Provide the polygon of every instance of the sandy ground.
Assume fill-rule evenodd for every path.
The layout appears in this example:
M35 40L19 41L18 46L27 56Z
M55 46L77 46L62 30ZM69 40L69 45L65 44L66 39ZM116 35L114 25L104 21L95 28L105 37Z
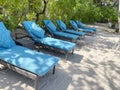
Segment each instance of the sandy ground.
M43 52L51 54L59 57L60 59L58 64L56 68L56 74L54 75L50 72L40 79L39 84L39 90L120 90L120 49L116 50L114 49L117 47L114 47L115 43L119 40L120 36L112 32L112 29L109 29L105 27L102 25L97 25L95 26L98 30L97 34L92 36L86 36L84 40L79 41L79 46L77 46L73 55L69 55L67 63L65 60L63 54L57 53L57 54L53 52L45 50L46 51L42 50ZM0 71L0 90L34 90L33 86L34 82L33 80L26 77L10 70L9 69L5 69L7 70ZM111 31L111 32L107 32L108 30Z

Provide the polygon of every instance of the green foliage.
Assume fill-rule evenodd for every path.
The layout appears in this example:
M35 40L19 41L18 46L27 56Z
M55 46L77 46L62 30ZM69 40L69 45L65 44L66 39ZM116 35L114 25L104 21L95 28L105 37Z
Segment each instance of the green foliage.
M95 5L91 2L85 1L87 2L83 1L85 2L80 3L82 2L76 2L76 5L74 11L75 9L75 14L73 18L73 19L78 20L82 20L80 21L88 23L90 22L93 23L91 22L99 21L100 17L99 19L100 15L99 11L100 13L100 8L99 7L95 7L97 6Z
M103 7L97 6L93 1L95 0L44 0L48 2L47 5L46 11L45 13L38 16L38 22L41 26L42 25L41 20L48 19L50 19L54 21L58 19L62 20L68 24L68 22L70 19L77 20L81 20L82 22L89 23L100 22L101 20L105 22L109 21L108 20L108 18L111 22L116 23L118 19L117 16L117 12L115 9L115 8L108 6L101 6ZM42 12L43 8L44 5L43 0L0 0L0 20L2 20L6 25L8 29L13 30L17 27L17 25L23 21L24 20L35 20L38 14ZM107 0L107 2L110 2L110 0Z
M74 14L73 9L73 8L75 4L74 0L69 1L71 0L57 0L59 1L53 0L53 2L49 1L51 2L48 3L47 12L46 16L50 19L52 20L61 19L65 21L67 21L71 18L72 18Z
M114 7L106 6L102 6L101 9L101 20L103 20L103 22L108 22L108 20L114 23L117 22L118 16L117 11Z
M25 14L25 10L26 10L24 5L26 5L24 4L28 1L27 0L23 0L25 1L23 2L20 0L1 0L0 2L0 6L1 6L3 10L2 14L0 14L0 19L6 24L7 28L11 30L16 29L14 28L18 25L19 21L23 20L21 18L23 15L23 11Z
M29 9L31 12L40 12L42 9L42 1L40 0L29 0L29 6L30 4Z

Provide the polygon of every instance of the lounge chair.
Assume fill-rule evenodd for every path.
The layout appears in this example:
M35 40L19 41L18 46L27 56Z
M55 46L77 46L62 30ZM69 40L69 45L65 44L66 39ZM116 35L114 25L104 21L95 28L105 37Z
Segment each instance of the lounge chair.
M79 28L92 30L95 31L96 31L96 28L92 27L85 26L83 23L77 20L76 23Z
M73 52L75 47L75 43L70 42L61 40L60 39L50 38L52 37L47 37L44 35L45 31L33 21L23 21L22 24L24 27L29 36L33 39L34 42L39 43L39 45L43 46L44 47L51 47L55 49L56 51L58 49L60 51L64 51L65 53L65 59L67 59L67 57L68 53L72 51L73 54Z
M7 29L4 24L4 23L0 21L0 28L1 30L5 29L6 30Z
M84 32L78 32L74 30L67 29L65 23L64 22L60 20L56 20L58 27L64 32L65 32L73 34L78 35L82 37L83 37L87 34Z
M35 90L36 90L40 89L38 88L38 84L39 78L43 76L47 73L53 68L53 73L55 73L55 66L58 62L59 59L56 57L46 54L39 52L34 51L29 49L22 46L16 45L14 41L13 40L10 35L10 31L2 29L0 29L0 63L4 65L8 68L12 70L28 77L34 80L35 80L35 82L34 86Z
M75 29L77 31L82 31L88 33L94 33L94 31L92 30L87 29L79 28L74 20L70 20L70 24L74 30Z
M66 38L72 40L74 42L78 42L76 41L80 38L78 37L80 36L76 35L63 32L57 30L56 26L53 24L51 20L43 20L43 22L45 26L49 32L49 33L53 35L53 36L62 37L66 39Z

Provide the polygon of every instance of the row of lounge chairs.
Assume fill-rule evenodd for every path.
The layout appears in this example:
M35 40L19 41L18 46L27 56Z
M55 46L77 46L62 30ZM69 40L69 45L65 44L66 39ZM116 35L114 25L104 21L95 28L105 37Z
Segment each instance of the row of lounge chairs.
M78 35L82 37L83 37L87 34L84 32L78 32L76 29L76 31L71 29L67 29L67 27L64 22L60 20L56 20L58 27L64 32L73 34Z
M46 74L48 72L53 68L53 73L55 73L55 65L58 63L59 59L59 58L54 56L43 53L38 50L39 52L31 50L23 46L19 46L22 44L17 43L19 42L14 41L10 35L10 31L8 30L7 29L3 23L4 22L0 22L0 59L0 63L4 65L10 69L26 76L35 80L35 82L34 86L35 90L39 90L38 85L39 78ZM34 42L36 44L40 47L40 46L53 48L61 51L64 51L65 55L65 59L67 59L67 57L68 53L73 52L76 45L76 41L82 36L86 35L86 32L79 32L74 30L70 30L66 28L66 26L61 20L57 20L59 27L62 31L57 31L57 29L55 25L53 24L51 20L44 20L43 22L48 31L54 36L62 37L70 39L72 39L72 42L67 41L51 37L45 36L45 31L38 25L33 21L23 21L22 24L26 31L28 35L27 36L31 38Z
M75 22L74 20L70 20L70 24L72 27L73 28L78 31L82 31L88 33L95 33L96 32L96 28L92 28L83 26L81 22L77 21Z

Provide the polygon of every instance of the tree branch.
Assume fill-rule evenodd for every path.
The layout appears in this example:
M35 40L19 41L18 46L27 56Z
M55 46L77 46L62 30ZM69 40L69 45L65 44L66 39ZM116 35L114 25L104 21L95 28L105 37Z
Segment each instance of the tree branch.
M48 1L44 0L42 0L44 5L43 8L42 12L35 12L36 14L36 22L38 22L39 18L39 17L41 14L45 14L47 6Z

